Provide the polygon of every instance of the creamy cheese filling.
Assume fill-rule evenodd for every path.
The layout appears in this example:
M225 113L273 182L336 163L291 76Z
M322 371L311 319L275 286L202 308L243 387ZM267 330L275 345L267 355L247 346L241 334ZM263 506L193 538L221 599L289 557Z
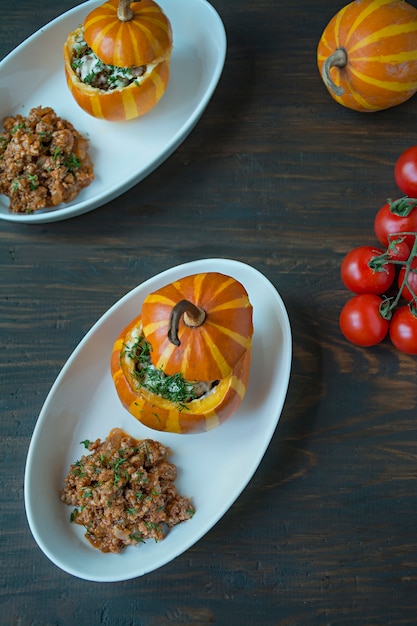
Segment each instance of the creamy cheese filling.
M107 91L123 88L134 82L139 85L154 68L157 64L151 64L124 68L106 64L98 58L85 41L81 31L76 40L73 50L72 68L81 82L91 85L93 87Z

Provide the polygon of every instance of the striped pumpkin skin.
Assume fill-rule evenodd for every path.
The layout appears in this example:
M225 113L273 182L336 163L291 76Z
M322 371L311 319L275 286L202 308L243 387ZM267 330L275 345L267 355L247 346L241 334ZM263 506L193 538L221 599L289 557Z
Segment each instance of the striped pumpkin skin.
M362 112L373 112L389 108L400 104L412 97L417 90L417 11L413 6L402 0L356 0L342 8L330 21L323 33L318 46L317 55L318 68L322 76L324 63L329 56L339 49L344 49L347 54L347 64L343 67L331 67L330 76L335 85L343 88L343 93L339 96L326 84L327 89L336 102L348 108Z
M120 20L118 16L119 0L109 0L89 13L83 25L69 35L64 45L64 65L67 84L78 105L85 111L94 117L110 121L126 121L145 115L156 105L164 94L168 84L170 75L170 60L173 42L171 25L161 8L152 0L144 0L129 3L134 16L127 21ZM151 68L145 76L125 87L112 90L102 90L80 81L72 68L73 52L77 50L77 41L81 35L99 59L109 65L125 68L145 65Z
M144 388L138 389L137 381L133 373L133 361L124 354L124 349L142 329L141 317L137 316L123 331L115 342L111 358L111 373L118 396L122 404L135 418L146 426L154 430L182 434L193 434L206 432L221 425L236 412L245 395L249 377L251 356L250 350L246 351L229 376L219 382L216 388L204 398L187 403L187 408L180 408L177 404L163 399Z
M78 29L68 37L64 47L64 64L67 84L75 100L83 110L94 117L110 121L127 121L145 115L156 105L164 94L169 81L170 71L170 59L160 62L147 77L138 85L133 83L124 88L107 91L94 88L80 81L71 66L72 58L72 51L76 42Z
M143 335L152 346L151 358L154 365L170 375L180 372L185 379L192 381L222 380L231 374L235 365L250 348L253 334L252 309L246 290L238 281L231 277L215 272L209 272L188 276L172 283L147 296L142 306ZM188 300L205 311L206 317L201 326L190 328L181 319L178 330L179 346L173 345L168 337L169 320L172 309L180 300Z
M138 2L132 2L130 6L134 14L133 19L125 22L119 20L117 14L119 0L109 0L102 5L93 10L84 21L84 36L85 40L99 58L107 64L122 67L127 67L145 65L166 57L167 51L172 49L172 32L170 22L158 5L151 0L142 0Z

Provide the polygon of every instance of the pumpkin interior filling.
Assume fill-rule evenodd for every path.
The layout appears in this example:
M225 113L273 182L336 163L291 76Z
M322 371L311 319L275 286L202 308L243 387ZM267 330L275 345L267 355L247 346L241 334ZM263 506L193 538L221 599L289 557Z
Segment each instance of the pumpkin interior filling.
M170 375L165 374L162 370L155 367L151 362L150 354L152 347L143 335L139 335L130 345L125 344L123 355L127 358L133 361L132 373L136 380L139 388L143 387L155 394L167 400L181 404L191 402L192 400L199 399L211 392L219 383L219 380L207 382L203 381L188 381L184 379L181 373Z
M106 64L98 58L86 42L81 31L76 38L76 42L72 51L72 61L71 66L80 81L93 87L99 89L106 91L110 91L123 88L132 83L140 84L140 80L151 66L143 65L124 68Z

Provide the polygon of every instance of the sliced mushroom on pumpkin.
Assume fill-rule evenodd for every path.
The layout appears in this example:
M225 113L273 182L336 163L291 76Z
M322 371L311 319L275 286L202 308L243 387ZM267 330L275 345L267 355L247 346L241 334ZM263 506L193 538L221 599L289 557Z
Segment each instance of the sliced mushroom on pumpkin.
M65 72L68 86L77 103L92 116L110 121L123 121L133 119L148 113L159 101L165 92L169 81L170 71L170 60L173 44L172 29L168 19L160 7L152 0L141 0L134 2L127 0L109 0L89 13L82 25L69 35L64 46Z
M233 278L218 273L210 272L186 277L164 287L148 296L143 303L141 314L124 329L115 343L111 360L111 370L116 390L123 405L137 419L153 429L179 433L195 433L207 431L221 424L235 412L244 398L249 378L253 329L251 304L243 286Z

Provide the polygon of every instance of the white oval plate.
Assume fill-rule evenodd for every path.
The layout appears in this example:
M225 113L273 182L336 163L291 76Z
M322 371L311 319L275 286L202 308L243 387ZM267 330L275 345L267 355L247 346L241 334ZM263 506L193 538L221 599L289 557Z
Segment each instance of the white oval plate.
M277 426L288 388L292 355L291 329L283 301L271 283L258 271L240 262L222 259L209 259L195 261L172 268L148 280L131 291L104 314L87 334L66 363L50 391L38 419L28 452L25 475L25 502L27 517L32 533L40 548L53 563L67 572L83 579L100 582L120 581L140 576L159 568L181 554L208 532L230 507L249 482L261 461ZM183 435L154 431L136 421L122 406L118 399L111 377L109 363L114 341L129 321L139 314L146 295L162 286L187 275L207 271L217 271L234 277L244 285L252 302L254 327L252 365L247 393L238 411L224 425L203 434ZM136 547L130 546L118 555L104 554L90 545L81 526L70 523L71 508L60 501L60 492L70 465L86 452L80 442L84 440L104 439L113 427L119 427L138 439L153 438L170 447L172 452L171 459L178 467L177 487L180 493L191 497L196 509L193 518L171 529L165 539L158 543L149 541Z
M195 126L215 90L223 69L226 52L226 35L221 19L213 7L205 0L159 0L159 4L170 19L173 31L174 45L171 62L171 78L166 92L156 107L142 118L126 122L108 122L91 117L78 106L70 93L65 80L62 49L67 36L82 23L89 12L104 0L90 0L60 16L26 40L0 63L0 130L4 117L18 114L27 115L31 108L39 105L52 107L59 116L73 123L77 130L89 138L91 155L95 169L95 180L70 203L55 208L41 210L29 215L12 213L9 209L9 198L0 194L0 218L11 221L33 223L58 221L76 216L96 208L115 198L142 180L172 154Z

